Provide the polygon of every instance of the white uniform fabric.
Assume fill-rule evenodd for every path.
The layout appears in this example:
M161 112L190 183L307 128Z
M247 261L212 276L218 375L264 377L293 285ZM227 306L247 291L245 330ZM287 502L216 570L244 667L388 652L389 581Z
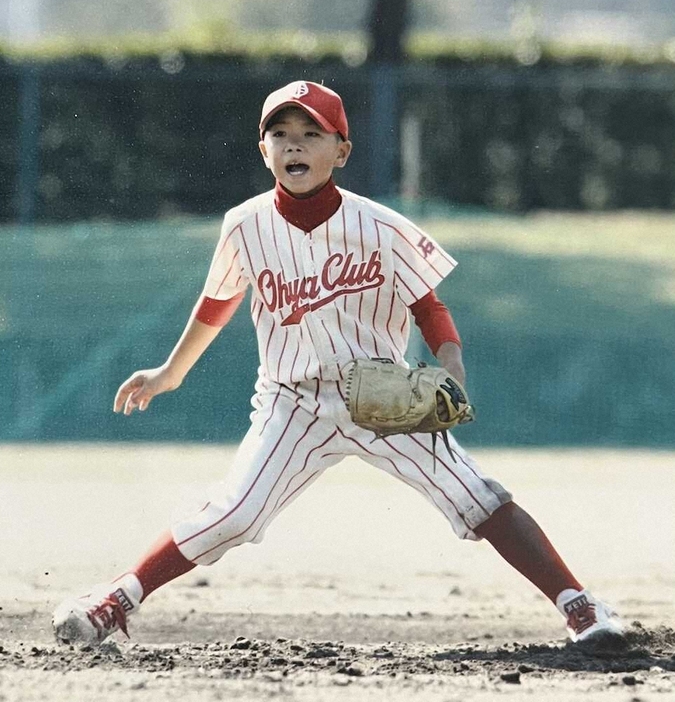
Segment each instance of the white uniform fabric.
M275 517L317 479L328 468L348 456L357 456L415 488L448 518L457 537L476 540L473 530L500 506L511 499L511 495L497 482L483 476L474 460L449 436L454 459L441 442L437 442L435 468L430 434L399 435L373 440L373 434L354 425L345 406L343 382L311 380L289 386L260 378L256 386L257 392L251 426L237 453L224 481L211 487L207 504L199 512L173 525L173 537L184 556L193 562L204 565L214 563L229 549L247 542L260 543L266 529Z
M335 215L308 234L287 222L275 208L273 191L252 199L227 213L205 286L205 296L226 300L252 286L251 312L257 333L260 363L250 427L223 482L211 487L208 501L200 511L175 523L172 532L179 549L191 562L210 565L236 544L260 541L272 519L326 470L346 456L356 456L413 486L447 517L459 538L478 539L473 530L512 497L499 483L483 476L473 459L450 437L453 455L438 441L434 460L430 434L397 435L373 441L375 435L354 425L344 404L343 369L354 358L384 357L403 364L410 326L409 306L435 288L457 263L430 237L398 213L341 189L342 203Z
M257 334L262 376L284 384L314 379L335 380L343 378L342 369L353 358L387 357L398 363L403 362L410 329L409 306L435 288L455 268L456 262L427 235L398 213L341 189L342 205L331 218L308 234L293 226L279 214L274 204L274 191L255 197L227 213L204 290L205 296L225 300L253 286L251 311Z

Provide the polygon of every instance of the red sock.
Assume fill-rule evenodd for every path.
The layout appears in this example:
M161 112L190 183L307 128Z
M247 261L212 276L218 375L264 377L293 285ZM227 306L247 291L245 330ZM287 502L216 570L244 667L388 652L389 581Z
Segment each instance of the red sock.
M167 533L161 536L160 538L133 570L142 585L143 591L142 601L154 590L172 580L194 569L196 565L184 557L176 545L171 534Z
M486 539L500 554L505 560L535 585L555 604L558 595L565 589L583 590L582 586L569 570L542 530L530 515L513 502L509 502L496 510L489 519L474 530L476 534Z

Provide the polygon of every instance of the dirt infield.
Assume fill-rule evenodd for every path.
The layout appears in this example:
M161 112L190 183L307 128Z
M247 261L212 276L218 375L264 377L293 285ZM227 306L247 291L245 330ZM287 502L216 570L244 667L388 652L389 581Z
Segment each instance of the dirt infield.
M156 593L130 623L131 642L121 637L97 650L78 650L53 643L48 620L53 606L65 596L125 570L169 522L174 509L199 496L202 484L217 478L232 453L228 448L189 446L0 446L0 562L0 701L60 701L261 700L275 698L295 700L464 702L499 699L560 702L571 700L639 702L675 698L675 504L674 455L666 453L589 451L475 451L485 470L501 480L544 527L577 574L595 592L617 606L631 627L625 645L587 648L566 644L561 617L541 595L497 557L488 545L456 541L442 517L414 492L358 462L346 462L331 470L272 525L263 544L238 548L213 567L201 568Z

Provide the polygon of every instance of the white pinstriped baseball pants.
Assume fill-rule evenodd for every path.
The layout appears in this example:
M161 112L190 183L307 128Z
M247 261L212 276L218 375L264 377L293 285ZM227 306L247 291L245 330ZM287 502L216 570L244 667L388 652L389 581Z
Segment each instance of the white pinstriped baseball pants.
M201 510L173 524L172 534L180 550L187 559L201 565L212 564L231 548L247 542L259 543L272 520L327 469L347 456L354 455L396 477L417 490L445 515L458 537L477 540L473 529L483 522L501 505L511 500L511 495L497 482L482 475L474 460L449 436L455 460L449 454L442 441L437 441L435 472L430 434L396 435L373 441L373 434L354 425L344 404L341 383L329 381L311 381L288 386L260 378L253 401L252 425L240 446L224 480L209 488L208 501Z

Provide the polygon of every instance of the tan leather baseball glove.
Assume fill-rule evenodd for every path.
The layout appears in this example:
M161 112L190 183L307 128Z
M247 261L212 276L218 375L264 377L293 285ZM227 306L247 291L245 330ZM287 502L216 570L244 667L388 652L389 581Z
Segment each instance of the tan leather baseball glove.
M402 433L431 433L442 432L447 445L446 430L474 420L475 414L462 385L444 369L423 364L414 369L406 368L386 359L358 359L349 363L347 381L346 404L353 422L363 428L371 430L379 437Z

